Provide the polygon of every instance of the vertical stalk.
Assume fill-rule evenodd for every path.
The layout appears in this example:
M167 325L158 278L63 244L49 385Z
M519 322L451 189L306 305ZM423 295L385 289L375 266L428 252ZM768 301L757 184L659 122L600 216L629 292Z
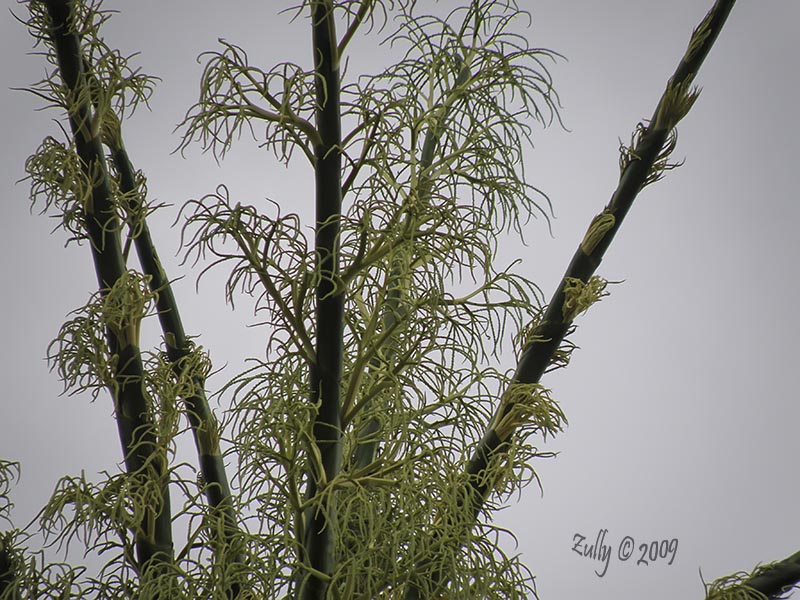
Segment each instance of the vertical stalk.
M299 597L305 600L326 598L330 577L335 569L334 545L335 539L335 507L332 494L325 494L325 488L339 473L342 461L341 392L343 342L343 305L344 295L339 276L339 236L342 204L341 179L340 77L332 0L311 0L311 8L316 96L316 125L321 140L315 147L315 176L316 200L315 246L318 282L316 289L316 361L312 364L310 376L311 400L318 406L313 425L312 447L309 457L307 492L308 507L304 516L304 553L308 573L300 584Z
M439 116L434 125L427 130L423 143L417 169L421 177L416 192L424 205L431 201L432 188L434 183L429 172L439 148L439 141L448 124L452 104L461 92L471 76L469 65L463 62L451 87L436 110L440 112ZM400 260L396 259L391 266L386 285L387 291L382 317L383 332L392 329L402 320L406 318L405 300L400 283L401 278L406 276ZM378 443L376 436L380 427L379 420L373 416L359 428L351 465L355 469L364 468L374 461L377 455ZM403 231L408 233L410 240L405 243L413 244L413 239L417 232L418 225L412 213L407 211L402 226ZM393 348L389 348L384 359L391 362L396 354ZM374 372L379 361L377 357L368 368Z
M399 282L404 275L397 263L402 262L398 260L391 267L386 283L388 289L385 300L381 322L382 331L388 331L394 329L401 320L405 318L406 311L403 305L403 293ZM353 470L363 469L372 463L376 458L379 447L377 435L380 429L380 421L375 417L371 417L358 429L355 447L352 454L350 466ZM390 338L387 342L389 346L385 352L384 360L389 364L393 363L396 353L396 343ZM368 367L370 374L377 373L381 359L376 355Z
M104 296L126 272L119 236L120 223L117 218L99 133L93 127L89 95L86 91L87 75L84 70L81 48L74 21L74 2L67 0L45 0L51 22L49 34L55 51L61 77L70 103L68 110L75 146L87 179L92 182L91 196L84 208L84 222L91 244L91 249L100 291ZM111 390L114 401L115 414L127 472L137 477L157 479L160 485L160 496L138 525L136 536L137 559L140 572L173 561L171 516L166 467L159 453L143 385L143 365L136 338L109 327L107 331L108 354L118 356L114 386Z

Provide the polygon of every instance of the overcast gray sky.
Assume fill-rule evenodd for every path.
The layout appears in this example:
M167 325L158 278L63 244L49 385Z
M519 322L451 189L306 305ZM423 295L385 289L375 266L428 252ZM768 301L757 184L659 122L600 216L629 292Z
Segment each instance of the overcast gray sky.
M634 597L646 590L650 600L702 597L701 572L706 581L790 554L800 548L800 523L797 519L798 478L789 461L800 454L797 426L800 410L795 396L800 318L796 311L800 210L796 152L800 4L791 0L740 1L698 78L704 93L679 129L678 155L687 163L642 193L600 268L601 276L625 282L580 320L575 340L581 347L569 368L547 379L570 421L567 431L542 448L561 453L538 467L545 495L533 487L498 520L515 531L543 599ZM34 513L62 474L114 469L120 458L109 400L59 397L60 384L42 360L66 313L84 303L96 286L87 247L65 246L63 233L48 235L55 222L29 213L23 165L45 134L57 135L53 112L33 112L40 105L32 96L8 90L42 78L44 66L22 28L8 15L2 21L2 200L0 204L3 343L0 358L5 393L0 406L0 456L23 463L23 478L15 493L20 521ZM543 223L531 223L522 269L550 294L591 218L602 209L616 183L618 138L627 140L637 121L649 117L694 28L712 0L530 0L520 3L533 12L532 45L552 48L570 59L553 67L568 132L554 128L539 133L525 163L532 182L549 194L555 208L552 239ZM141 111L126 127L126 143L136 165L147 173L151 196L177 206L224 183L255 198L285 199L304 182L282 172L268 156L245 143L220 167L194 149L185 160L171 153L179 140L171 131L196 98L200 67L194 58L221 37L245 47L261 66L289 59L307 61L308 44L302 22L292 26L272 13L282 2L232 2L224 13L217 2L139 0L135 4L110 0L106 6L122 10L106 30L106 40L126 52L141 51L137 64L162 79L149 112ZM199 335L217 365L238 366L244 356L261 353L258 332L241 326L250 316L245 302L236 314L224 305L218 279L209 279L195 296L193 270L177 266L178 233L169 229L177 210L170 207L152 223L168 273L186 275L177 288L188 331ZM577 533L591 543L602 529L615 553L625 535L640 543L678 539L675 561L642 566L613 556L603 578L594 574L604 567L571 551Z

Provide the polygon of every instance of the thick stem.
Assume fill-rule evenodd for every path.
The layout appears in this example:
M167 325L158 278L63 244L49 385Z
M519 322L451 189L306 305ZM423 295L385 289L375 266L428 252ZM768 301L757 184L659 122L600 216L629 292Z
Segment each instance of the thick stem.
M339 236L342 204L341 181L340 79L332 2L328 0L311 1L317 111L316 122L321 141L315 148L316 217L315 236L318 282L316 292L316 360L310 369L311 399L317 406L313 427L312 451L309 455L307 498L310 502L304 516L304 543L305 561L309 571L300 584L299 595L303 600L322 599L326 597L329 579L335 569L334 547L335 537L335 508L333 495L325 492L325 487L340 473L342 459L341 394L343 351L343 309L344 293L339 277Z
M156 306L167 349L167 355L178 378L186 376L186 358L191 354L193 347L185 333L178 307L170 282L160 261L144 215L139 213L144 204L136 195L135 171L121 140L121 131L118 136L111 148L114 163L119 176L120 191L131 196L130 212L136 222L130 224L131 228L136 230L134 241L137 254L144 273L150 276L149 287L157 295ZM205 381L199 374L188 374L192 379L194 394L183 398L195 442L200 470L205 482L205 494L210 507L216 510L223 521L223 533L225 540L225 550L229 550L238 530L237 517L233 506L230 488L217 434L217 423L208 403L205 392ZM232 584L227 594L230 599L239 596L240 584ZM236 560L242 559L235 552L231 557Z
M743 581L741 585L761 593L771 600L786 597L789 592L800 583L800 551L766 568L761 572Z
M84 209L84 222L91 244L91 249L101 295L105 295L126 272L119 236L119 222L117 218L99 133L93 130L90 102L85 91L86 81L79 39L73 26L73 3L68 0L45 0L51 21L50 36L54 46L63 83L72 102L69 108L69 119L77 152L88 180L92 182L91 196ZM172 561L173 555L170 505L166 467L159 453L143 385L143 366L137 341L108 328L107 333L109 354L118 356L115 378L116 386L111 391L114 398L115 414L127 472L138 477L159 479L161 495L143 518L136 533L137 558L141 570Z
M618 186L601 215L613 215L613 224L607 228L599 239L587 244L588 235L578 247L539 324L530 337L530 341L523 350L513 379L514 383L538 383L563 340L571 324L564 316L565 286L568 278L581 279L585 284L595 272L638 194L647 181L676 121L659 118L673 90L690 84L716 40L736 0L718 0L693 35L689 49L680 62L655 110L649 123L632 152L632 158L620 175ZM467 471L470 475L476 475L486 468L491 457L509 438L501 441L490 427L468 464ZM477 494L476 517L488 490L475 483L471 486ZM512 407L500 404L498 411L504 414ZM475 482L479 478L471 477L471 481Z
M718 0L692 35L689 47L670 80L649 124L644 130L631 154L631 159L620 175L618 187L601 215L612 215L611 227L604 227L601 237L592 236L590 244L588 234L576 251L539 324L532 333L519 361L512 384L527 384L538 383L562 342L571 324L571 318L564 317L565 285L568 278L575 278L587 283L598 267L605 253L642 187L646 184L675 124L685 113L672 117L664 117L670 102L674 101L677 89L686 92L720 32L736 0ZM493 426L512 408L510 403L499 402L495 415L467 463L464 489L459 494L467 522L474 524L491 489L488 478L484 476L491 463L509 449L513 432L501 438ZM405 596L406 600L413 600L438 594L448 582L441 568L433 568L429 560L416 565L416 571L428 574L423 577L411 577Z

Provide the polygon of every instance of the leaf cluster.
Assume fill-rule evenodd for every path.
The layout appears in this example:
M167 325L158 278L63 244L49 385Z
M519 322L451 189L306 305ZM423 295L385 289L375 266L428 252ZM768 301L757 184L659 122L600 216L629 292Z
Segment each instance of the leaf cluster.
M336 61L345 61L353 38L363 27L381 36L398 59L377 73L339 80L342 137L335 150L342 156L340 233L335 243L339 269L327 273L300 216L279 205L234 198L226 186L182 206L182 241L187 262L228 268L225 296L232 305L248 297L265 332L265 352L219 391L228 408L220 423L212 415L201 422L185 400L200 395L211 366L201 348L187 345L177 362L160 351L139 351L141 320L155 315L164 288L132 267L71 316L48 351L69 393L138 389L145 400L147 433L137 428L133 451L147 447L141 466L92 483L83 476L63 478L37 521L52 543L67 547L72 540L108 560L97 575L77 569L58 571L49 584L75 596L222 597L238 589L239 597L277 598L294 592L309 570L304 543L310 512L332 506L327 526L334 532L335 572L322 575L332 596L346 598L400 598L414 588L433 596L448 581L454 598L521 598L535 593L531 572L505 550L508 533L491 524L490 515L513 493L536 477L531 460L552 455L538 450L534 441L563 429L567 419L547 390L539 385L514 385L501 351L510 338L538 319L544 302L536 285L514 271L519 264L496 265L500 237L549 212L548 198L528 182L521 160L536 123L548 124L559 116L548 66L557 54L530 46L519 25L526 15L511 0L477 0L432 15L417 2L324 1L344 28L335 48ZM98 31L109 15L97 1L77 3L72 23L86 53L74 91L53 72L30 91L66 113L77 136L66 144L49 137L27 164L33 195L74 239L84 240L97 186L107 184L116 236L126 224L130 242L148 236L145 220L151 213L145 179L121 159L123 119L150 95L154 80L130 66L129 58L107 47ZM222 160L244 130L282 162L300 160L315 170L322 137L314 118L320 107L320 78L313 66L285 63L264 70L252 64L244 47L222 40L219 50L204 54L199 98L181 125L183 151L195 142ZM318 289L343 296L341 410L342 467L308 494L310 473L325 473L313 424L319 410L308 376L316 362ZM176 462L178 438L191 427L203 462L225 445L235 484L229 503L237 519L235 531L223 509L205 503L218 483L195 477L196 469ZM186 533L185 543L157 569L142 570L135 557L137 542L155 539L153 515L162 508L166 483L184 505L171 516L173 527ZM503 453L493 458L480 476L488 490L477 525L467 484L469 456L488 426L509 434ZM38 41L50 45L51 25L43 0L31 0L29 27ZM81 136L99 139L108 151L106 167L83 164L76 146ZM573 310L579 312L603 292L594 283L575 295ZM119 380L134 355L143 357L133 376ZM510 409L493 422L499 398ZM90 106L83 123L73 107ZM299 15L317 1L298 5ZM52 48L45 55L57 67Z

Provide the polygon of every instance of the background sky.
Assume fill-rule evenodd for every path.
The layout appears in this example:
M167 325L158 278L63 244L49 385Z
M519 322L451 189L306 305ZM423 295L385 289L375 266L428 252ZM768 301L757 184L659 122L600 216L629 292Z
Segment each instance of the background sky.
M518 504L497 516L500 523L514 530L543 600L601 597L702 598L702 582L788 555L800 548L800 527L796 508L800 482L790 460L799 454L796 348L800 330L796 257L800 254L796 118L799 4L788 0L739 2L697 80L704 92L681 126L676 156L687 164L641 194L598 272L609 280L625 280L578 322L577 351L569 368L546 378L569 418L568 430L541 448L560 453L557 458L537 464L545 493L529 487ZM23 161L47 134L57 135L54 112L34 112L41 105L33 96L9 90L42 78L45 61L33 55L25 30L9 14L0 21L2 160L0 164L0 252L3 397L0 406L0 457L23 462L22 480L14 492L18 523L34 515L62 474L114 469L121 458L109 400L59 397L61 386L42 358L68 312L84 303L96 285L87 247L65 246L63 233L48 234L56 223L29 211ZM125 139L135 165L147 173L151 197L172 205L151 222L168 274L185 276L176 288L186 326L231 375L245 356L261 354L262 332L241 326L252 320L245 301L234 314L224 303L219 278L207 278L195 294L196 270L178 265L178 232L169 228L181 203L209 192L223 181L246 202L269 196L293 208L308 184L245 142L220 166L194 148L185 159L170 153L179 142L172 130L196 98L201 67L194 58L222 37L247 48L253 63L267 67L282 60L308 61L305 25L272 15L282 2L235 1L225 13L216 2L138 0L106 4L121 11L104 31L109 44L141 55L135 64L163 79L150 106L126 124ZM627 141L637 121L649 117L693 30L712 2L696 0L547 0L521 2L534 13L530 44L553 49L568 57L553 69L568 132L554 127L539 133L525 163L531 181L549 195L554 205L553 236L542 221L530 224L526 249L509 243L502 258L523 257L523 272L538 282L549 296L592 217L603 208L616 184L619 138ZM678 539L676 560L643 566L617 560L616 551L624 535L639 543ZM577 533L591 543L602 529L615 554L604 577L595 575L603 566L571 551ZM21 16L23 10L7 0L5 5ZM373 51L363 64L382 57Z

